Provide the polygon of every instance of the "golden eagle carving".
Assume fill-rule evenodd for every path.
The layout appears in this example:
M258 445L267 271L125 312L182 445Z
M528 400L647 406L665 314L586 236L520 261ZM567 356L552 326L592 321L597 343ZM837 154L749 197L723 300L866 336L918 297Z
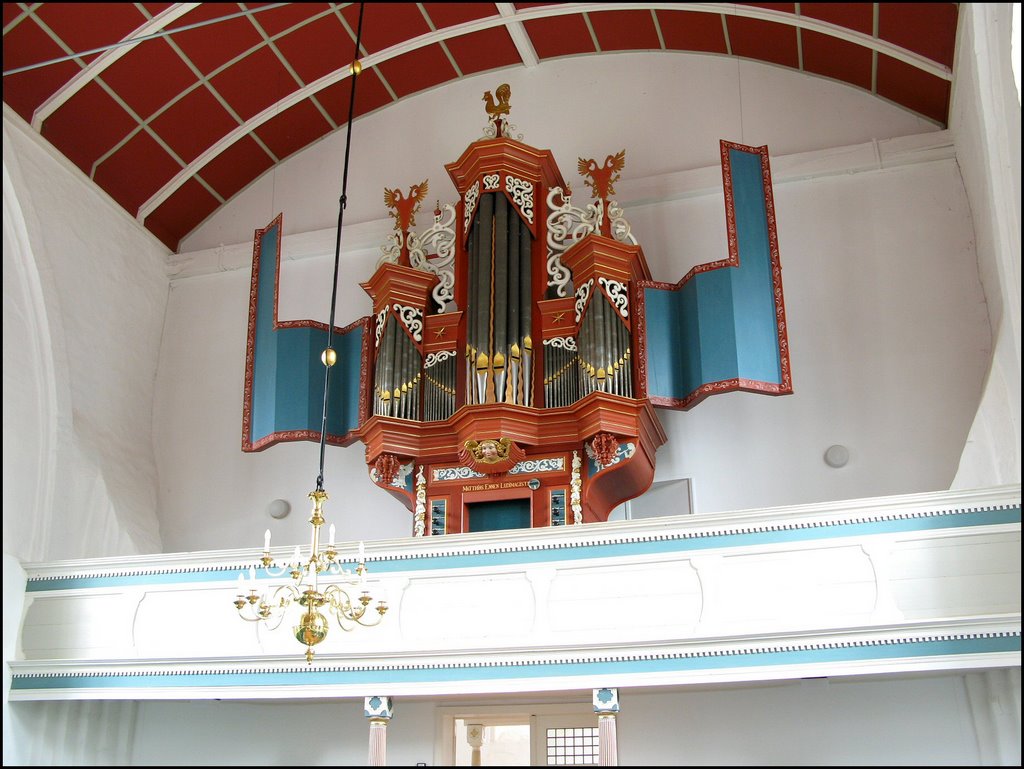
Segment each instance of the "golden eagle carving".
M410 187L408 196L404 196L399 189L384 189L384 203L390 210L390 215L396 220L396 229L402 232L406 232L416 225L415 216L428 192L428 180Z
M599 167L593 159L586 160L578 157L578 173L584 177L584 183L593 189L595 195L603 201L607 201L610 195L615 195L614 184L620 177L620 173L625 165L625 149L613 155L607 156L603 166Z

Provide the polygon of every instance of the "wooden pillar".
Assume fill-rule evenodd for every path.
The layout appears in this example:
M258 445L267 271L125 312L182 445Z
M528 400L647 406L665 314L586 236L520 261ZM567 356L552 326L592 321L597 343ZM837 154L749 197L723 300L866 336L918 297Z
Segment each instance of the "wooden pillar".
M593 690L593 700L594 710L598 717L599 755L599 766L618 766L617 749L616 718L619 708L618 689L603 688Z
M386 766L386 730L393 713L393 706L391 697L379 697L375 696L364 698L364 714L370 721L369 738L368 766Z
M466 724L467 731L466 734L468 743L471 748L471 766L481 766L481 750L483 742L484 726L481 724Z

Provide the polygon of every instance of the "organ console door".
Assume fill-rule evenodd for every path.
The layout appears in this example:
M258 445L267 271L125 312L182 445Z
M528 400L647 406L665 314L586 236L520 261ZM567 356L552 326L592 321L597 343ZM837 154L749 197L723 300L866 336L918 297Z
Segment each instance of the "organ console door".
M644 492L653 480L655 452L666 439L638 372L637 305L640 281L651 280L643 254L611 197L625 153L610 155L603 166L580 158L578 168L597 198L579 209L550 151L532 147L511 136L508 86L502 86L488 102L489 120L484 138L470 144L459 159L444 166L460 195L457 203L434 207L433 224L417 234L414 221L428 193L429 181L384 192L396 224L375 274L362 285L372 298L370 373L364 380L371 412L355 432L364 443L371 479L411 508L416 536L499 529L559 525L605 520L616 505Z

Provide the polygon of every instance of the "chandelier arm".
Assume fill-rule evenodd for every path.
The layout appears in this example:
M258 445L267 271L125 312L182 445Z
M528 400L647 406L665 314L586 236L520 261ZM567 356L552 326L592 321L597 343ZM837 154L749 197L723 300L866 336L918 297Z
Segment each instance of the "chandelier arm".
M265 595L259 595L253 588L248 596L240 595L236 598L235 605L238 610L239 617L246 622L258 623L262 622L271 630L275 630L281 623L285 615L285 609L300 595L295 587L289 584L284 584L275 589L269 598ZM282 598L281 592L288 594Z
M388 608L386 602L378 600L376 606L373 607L377 615L375 619L366 619L367 611L372 600L368 591L362 590L359 598L353 601L348 591L336 584L325 589L324 594L328 598L331 611L340 626L347 631L354 629L354 625L360 625L366 627L371 627L380 623ZM352 623L353 627L346 627L344 621Z

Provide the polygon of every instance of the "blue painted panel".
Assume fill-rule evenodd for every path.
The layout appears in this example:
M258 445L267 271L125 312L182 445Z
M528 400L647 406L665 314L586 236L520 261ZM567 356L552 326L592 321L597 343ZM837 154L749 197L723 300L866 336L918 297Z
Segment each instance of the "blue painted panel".
M277 257L281 227L279 223L270 227L263 235L258 252L259 268L257 288L257 297L264 299L256 304L256 321L253 356L253 380L249 442L254 442L275 431L277 376L277 349L278 337L273 330L275 310L273 299L277 276Z
M689 392L706 383L731 379L738 376L736 328L736 315L743 310L735 304L733 282L735 268L723 268L698 275L694 278L696 310L695 314L699 330L698 359L701 363L694 379L687 383L690 387ZM683 292L682 300L686 299L687 293Z
M365 329L364 325L359 325L342 334L335 331L332 343L338 357L338 362L331 370L328 424L328 435L342 436L357 428L361 420L359 409L362 374L362 351ZM319 352L315 358L319 362ZM322 406L322 389L320 395Z
M256 444L272 436L279 440L318 440L322 424L325 368L320 356L327 346L328 336L326 327L311 324L276 329L275 291L279 278L279 255L281 224L278 220L263 232L259 242L253 269L257 272L252 359L252 391L250 403L250 424L249 445ZM359 409L362 366L363 324L357 324L345 331L335 328L331 341L339 359L330 374L327 431L329 440L340 442L361 423Z
M318 358L325 347L321 344L317 350L314 337L326 338L326 333L311 327L278 329L274 334L278 339L276 367L275 372L277 381L274 418L275 432L316 429L319 433L323 402L323 365Z
M695 316L695 303L679 301L681 295L691 284L678 291L672 291L644 288L646 310L648 371L648 394L672 398L674 393L688 393L687 382L692 380L694 352L700 347L692 337L697 328L694 322L684 322L684 312L688 309L692 310L691 315Z
M764 382L781 383L781 371L767 214L765 206L765 192L760 155L734 149L729 150L733 180L734 205L740 267L728 269L732 286L735 306L742 309L735 313L736 327L735 343L739 377Z
M729 182L736 233L736 249L731 264L704 265L680 285L669 287L644 287L646 325L648 396L659 405L687 408L701 394L712 392L707 386L717 383L734 383L717 391L740 388L741 383L758 383L767 392L783 392L782 335L776 298L781 292L773 266L768 202L771 198L762 164L762 153L729 147Z

